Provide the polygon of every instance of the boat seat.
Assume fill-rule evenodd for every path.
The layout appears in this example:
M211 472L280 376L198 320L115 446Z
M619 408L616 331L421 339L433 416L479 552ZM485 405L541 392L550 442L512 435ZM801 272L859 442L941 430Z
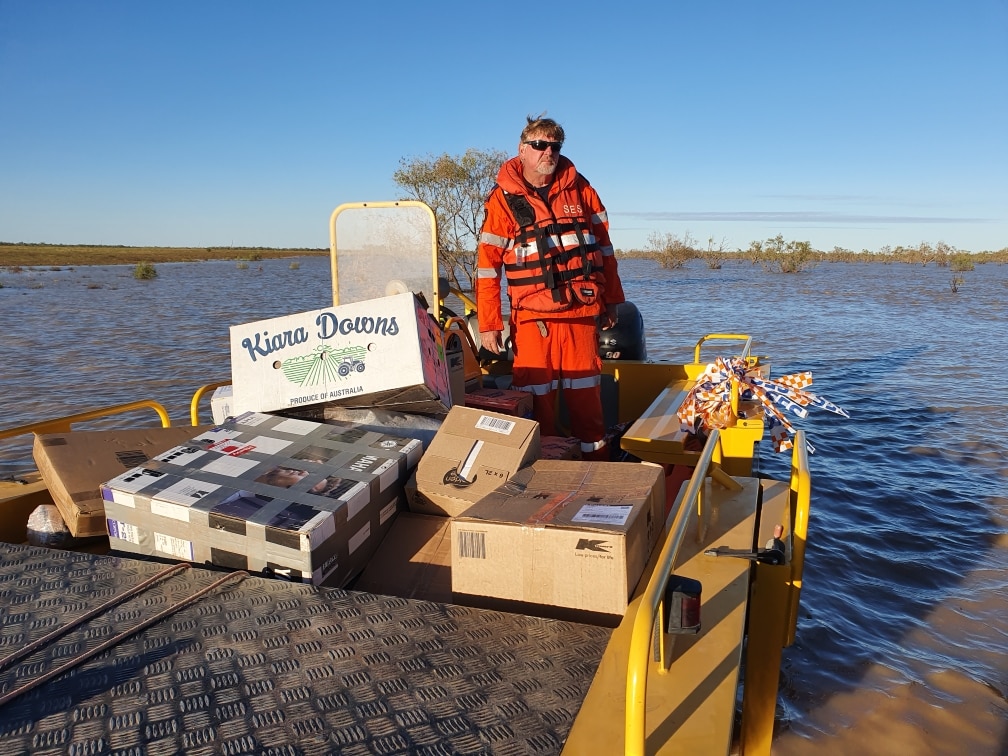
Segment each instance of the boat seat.
M700 452L685 449L687 434L681 430L677 413L690 390L696 383L691 380L677 380L671 382L660 392L652 403L626 431L621 440L621 448L642 460L655 463L695 465Z

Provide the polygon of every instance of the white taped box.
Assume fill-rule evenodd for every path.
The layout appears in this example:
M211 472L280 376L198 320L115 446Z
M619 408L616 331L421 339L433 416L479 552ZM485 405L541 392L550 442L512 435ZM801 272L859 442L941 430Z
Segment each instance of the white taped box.
M200 434L101 486L112 549L270 574L319 585L343 585L362 570L403 504L403 483L418 461L423 446L419 440L387 436L375 431L328 425L249 412Z
M236 412L233 397L233 388L230 384L217 387L211 397L211 414L214 423L221 424L229 417L233 416Z

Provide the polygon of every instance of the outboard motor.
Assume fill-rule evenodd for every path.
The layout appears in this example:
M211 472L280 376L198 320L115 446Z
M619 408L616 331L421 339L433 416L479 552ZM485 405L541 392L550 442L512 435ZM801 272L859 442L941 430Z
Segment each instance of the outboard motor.
M639 309L631 302L627 301L618 305L617 322L613 328L600 331L599 342L599 354L602 359L613 360L625 360L646 361L647 357L643 319Z

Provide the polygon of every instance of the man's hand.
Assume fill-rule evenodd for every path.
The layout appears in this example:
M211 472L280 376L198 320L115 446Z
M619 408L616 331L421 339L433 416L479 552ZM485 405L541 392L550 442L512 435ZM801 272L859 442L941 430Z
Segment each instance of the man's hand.
M504 351L503 332L499 330L493 331L481 332L480 336L482 347L493 354L499 354Z
M610 329L616 325L618 318L618 305L614 304L607 304L605 311L600 318L600 325L602 330Z

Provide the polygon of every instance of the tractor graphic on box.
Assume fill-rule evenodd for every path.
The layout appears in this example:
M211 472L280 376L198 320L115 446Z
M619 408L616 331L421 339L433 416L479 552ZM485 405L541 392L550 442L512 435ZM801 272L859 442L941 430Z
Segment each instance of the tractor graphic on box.
M284 360L281 365L285 377L293 383L303 386L310 386L324 384L339 378L345 378L355 372L360 373L365 370L366 347L356 345L336 349L327 345L319 345L312 353Z

